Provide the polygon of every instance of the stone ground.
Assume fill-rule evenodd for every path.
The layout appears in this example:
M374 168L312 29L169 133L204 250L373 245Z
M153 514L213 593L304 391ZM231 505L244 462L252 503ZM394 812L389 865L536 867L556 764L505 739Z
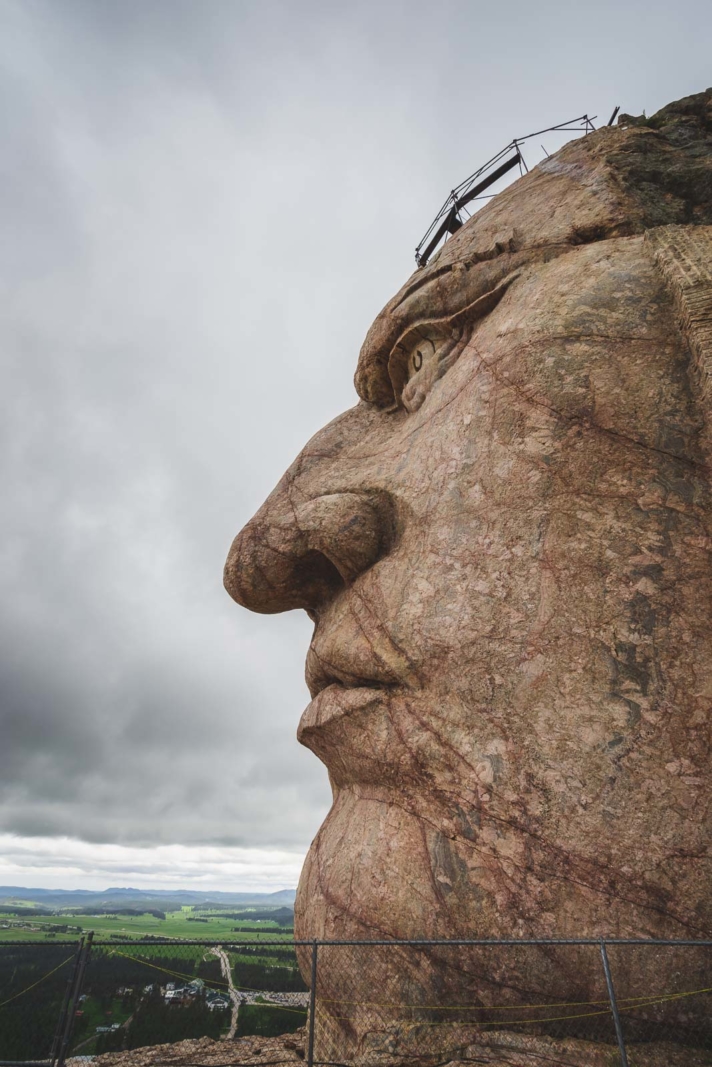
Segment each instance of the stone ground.
M190 1039L173 1044L146 1047L127 1052L102 1054L92 1061L99 1067L169 1067L187 1067L194 1064L209 1067L227 1067L227 1065L300 1063L304 1062L306 1045L304 1030L290 1034L267 1038L255 1036L240 1038L230 1042L214 1040L210 1038Z
M130 1052L104 1054L93 1060L98 1067L216 1067L289 1064L305 1062L306 1035L303 1029L294 1033L271 1038L247 1037L232 1042L218 1041L206 1038L138 1049ZM574 1040L559 1040L543 1037L527 1037L502 1031L483 1035L454 1059L444 1058L436 1064L430 1056L422 1062L429 1067L459 1067L466 1064L485 1064L489 1067L531 1067L535 1065L554 1067L619 1067L620 1061L617 1049L612 1046ZM628 1048L629 1067L712 1067L712 1050L696 1050L665 1043L645 1045L633 1045ZM416 1058L406 1061L396 1058L379 1057L371 1062L378 1067L403 1067L421 1062Z

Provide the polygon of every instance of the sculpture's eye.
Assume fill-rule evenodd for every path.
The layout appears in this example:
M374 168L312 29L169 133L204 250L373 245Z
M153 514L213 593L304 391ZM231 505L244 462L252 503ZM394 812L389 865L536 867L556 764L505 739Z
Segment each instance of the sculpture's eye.
M433 387L455 361L466 341L460 330L427 339L420 329L413 341L405 365L406 375L401 394L401 404L410 412L417 410Z
M425 369L425 373L437 362L436 358L437 346L429 339L424 337L416 338L416 342L411 350L407 364L407 380L409 380L417 374Z

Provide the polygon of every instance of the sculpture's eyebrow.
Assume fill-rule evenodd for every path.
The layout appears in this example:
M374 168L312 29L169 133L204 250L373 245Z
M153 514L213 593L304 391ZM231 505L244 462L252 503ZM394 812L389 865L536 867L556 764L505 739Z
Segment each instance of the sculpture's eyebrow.
M413 334L425 340L431 340L426 330L460 327L468 322L474 322L488 314L497 304L509 287L520 275L516 270L497 284L486 290L475 300L454 312L448 314L420 319L404 326L391 351L405 351L413 346L409 341Z
M381 407L389 407L398 393L388 368L394 354L402 355L402 347L408 333L422 337L431 330L457 324L460 315L480 317L491 309L488 304L494 291L500 291L502 283L521 267L530 254L526 251L511 252L514 237L509 241L500 241L485 252L473 252L459 260L440 265L411 279L404 289L383 310L371 326L360 352L355 379L357 392L362 399Z
M413 294L431 282L454 270L456 266L461 265L466 270L479 263L494 259L503 254L519 250L513 230L511 235L506 241L496 241L491 248L481 252L473 250L468 255L452 261L429 271L423 270L412 284L405 289L397 302L393 306L393 311Z
M415 282L404 290L399 300L393 306L393 311L407 300L412 295L430 282L452 271L454 267L454 263L445 265L437 269L432 271L425 276L421 275Z
M418 336L421 340L426 341L431 340L423 330L420 324L415 324L409 332ZM406 351L402 344L399 340L395 345L394 348L400 351Z

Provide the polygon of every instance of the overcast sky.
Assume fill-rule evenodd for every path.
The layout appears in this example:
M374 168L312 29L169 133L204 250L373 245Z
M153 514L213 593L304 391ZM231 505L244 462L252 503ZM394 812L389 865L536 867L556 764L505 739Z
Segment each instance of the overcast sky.
M312 432L356 400L351 380L361 341L374 315L411 272L415 245L449 190L514 136L587 112L606 122L615 104L637 115L711 84L709 1L580 3L383 0L358 3L255 0L0 0L0 357L2 368L0 399L0 884L75 888L127 885L242 890L294 887L305 852L329 805L326 772L294 736L307 697L302 665L312 627L301 612L263 618L236 607L222 590L221 570L229 544ZM534 142L529 164L543 155Z

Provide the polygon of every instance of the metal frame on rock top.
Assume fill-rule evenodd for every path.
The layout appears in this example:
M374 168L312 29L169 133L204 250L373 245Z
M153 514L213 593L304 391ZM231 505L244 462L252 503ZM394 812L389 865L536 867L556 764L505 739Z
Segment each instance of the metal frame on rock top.
M483 192L518 164L521 174L529 171L519 146L529 139L551 132L573 132L585 135L596 130L592 120L598 117L585 114L578 117L514 139L465 180L453 189L423 237L415 249L415 259L418 267L425 266L443 238L455 233L471 215L464 211L466 217L463 221L462 215L465 205L477 199L487 199Z

